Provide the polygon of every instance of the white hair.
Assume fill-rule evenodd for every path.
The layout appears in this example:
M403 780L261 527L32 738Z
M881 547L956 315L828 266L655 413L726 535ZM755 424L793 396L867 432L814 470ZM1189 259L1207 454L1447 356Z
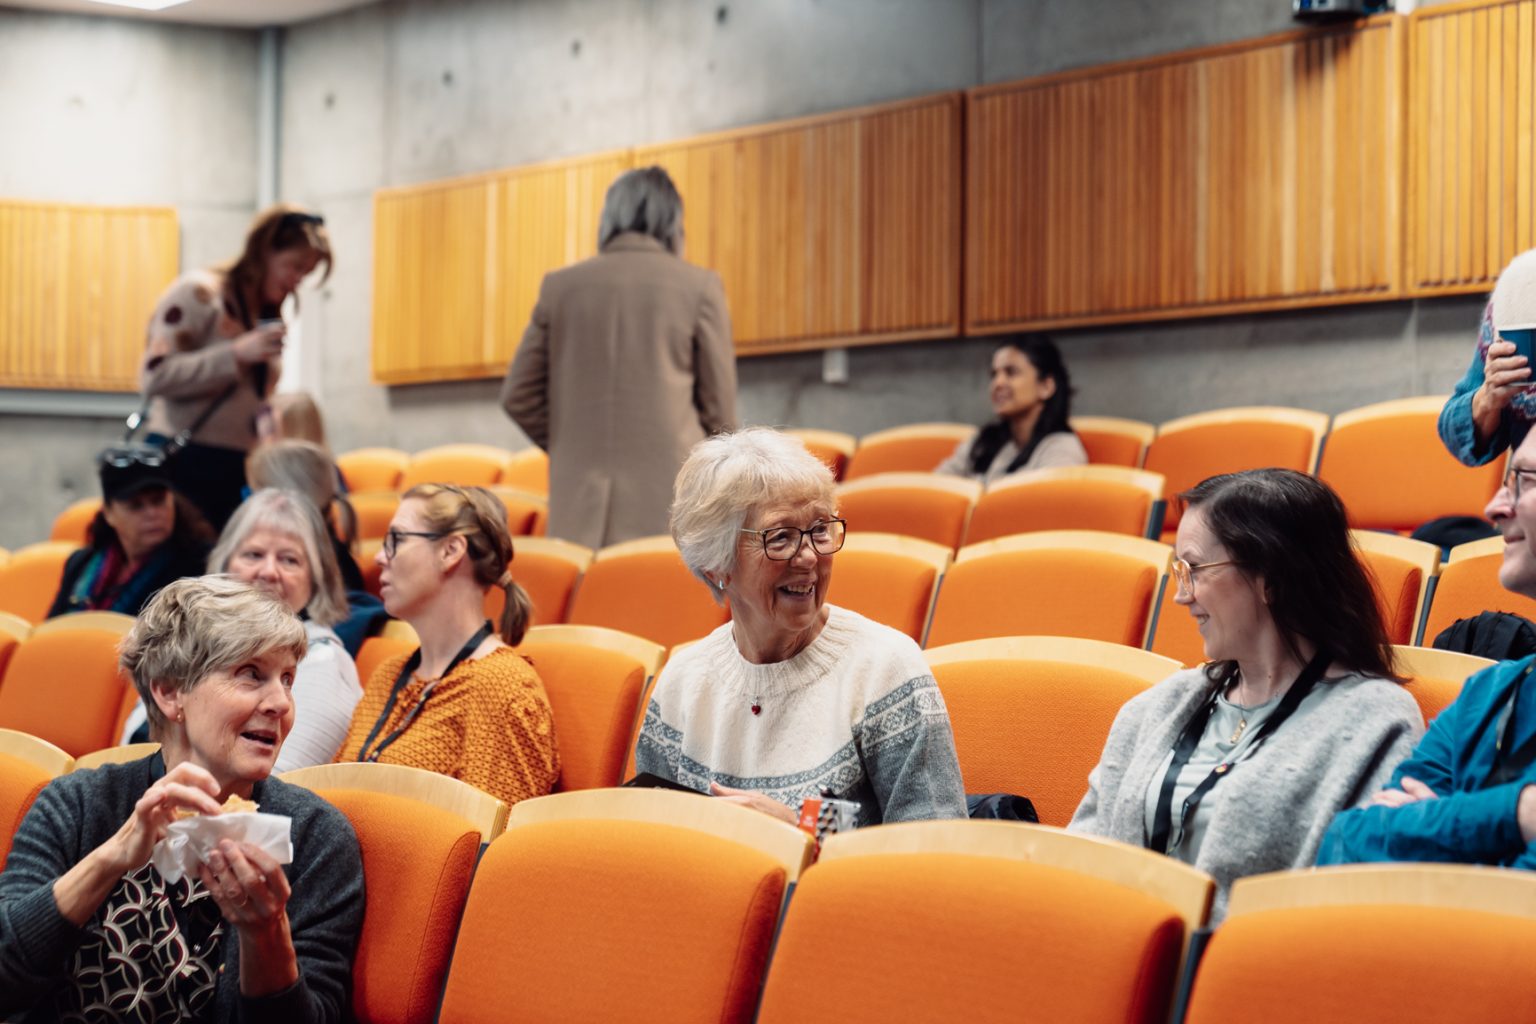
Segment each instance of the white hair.
M753 427L713 436L694 445L676 480L670 518L672 535L689 570L708 585L708 573L728 574L735 569L743 529L751 513L773 505L821 502L835 509L835 485L830 469L808 452L801 440L769 428ZM710 586L718 602L716 587Z

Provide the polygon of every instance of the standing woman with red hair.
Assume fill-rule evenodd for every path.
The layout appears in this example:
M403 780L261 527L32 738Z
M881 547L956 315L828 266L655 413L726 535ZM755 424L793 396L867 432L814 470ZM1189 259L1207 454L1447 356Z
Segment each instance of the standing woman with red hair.
M225 267L189 272L173 282L158 302L149 323L140 379L148 418L149 440L176 450L167 463L174 488L199 509L218 531L240 503L245 480L245 456L256 445L279 372L286 328L281 307L303 280L323 264L325 280L332 269L332 252L322 217L295 206L280 204L261 212L250 226L241 255Z

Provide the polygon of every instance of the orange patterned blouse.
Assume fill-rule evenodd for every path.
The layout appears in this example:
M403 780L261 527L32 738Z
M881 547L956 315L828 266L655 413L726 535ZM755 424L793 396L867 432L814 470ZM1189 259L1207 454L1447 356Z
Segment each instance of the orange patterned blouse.
M528 661L508 647L500 647L484 657L462 662L437 686L419 715L379 756L379 762L417 767L463 780L507 802L509 806L523 799L549 794L558 780L560 769L550 705L541 681ZM408 655L398 655L378 666L355 710L349 733L337 761L355 761L384 707ZM427 682L414 676L402 689L388 720L375 739L373 746L400 726L417 702Z

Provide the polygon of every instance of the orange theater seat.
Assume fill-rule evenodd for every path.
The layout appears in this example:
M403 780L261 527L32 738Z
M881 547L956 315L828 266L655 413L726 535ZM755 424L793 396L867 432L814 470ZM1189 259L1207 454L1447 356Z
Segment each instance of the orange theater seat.
M529 595L533 605L532 626L564 623L573 591L592 560L593 552L583 546L555 538L535 537L516 537L514 543L513 576ZM505 593L500 587L490 587L486 594L486 616L498 623L505 603Z
M1142 466L1146 451L1156 433L1156 428L1150 423L1114 417L1086 416L1073 416L1069 424L1087 450L1090 464L1120 466L1134 469Z
M403 795L326 787L320 793L347 816L357 833L362 855L367 907L353 967L353 1010L358 1020L380 1024L429 1024L434 1021L452 949L482 839L479 829L460 816Z
M52 525L49 540L65 542L77 547L89 544L89 530L102 506L101 498L84 498L73 503L57 516Z
M17 829L38 795L50 780L71 770L74 760L68 753L42 739L22 732L0 729L0 866L4 865Z
M1276 467L1311 473L1330 418L1324 413L1279 407L1240 407L1213 411L1171 420L1160 425L1146 455L1145 468L1167 477L1163 495L1170 505L1163 527L1170 534L1179 522L1181 510L1175 497L1211 476L1243 470Z
M421 483L445 483L463 486L490 486L498 483L511 453L502 448L477 444L454 444L427 449L412 456L402 475L399 488L403 492Z
M568 623L604 626L640 636L666 647L703 637L728 620L728 609L715 603L705 585L688 571L670 537L660 536L616 544L598 551L574 595L567 618Z
M802 428L784 430L786 434L801 440L810 453L830 468L836 481L843 481L850 460L857 447L857 439L852 435L835 431Z
M1303 1021L1402 1022L1429 1024L1536 1019L1536 962L1528 955L1536 936L1536 880L1527 872L1441 864L1334 867L1240 878L1233 887L1227 918L1214 933L1197 970L1185 1020L1189 1024L1278 1024Z
M546 497L549 492L549 462L547 454L536 446L512 454L503 464L498 481L499 485Z
M69 542L48 541L32 544L16 550L0 568L0 612L9 612L35 624L43 621L59 589L66 560L80 546Z
M978 481L926 473L907 472L872 475L842 485L837 488L838 514L848 521L850 531L900 534L947 546L953 550L959 547L967 529L974 506L981 496L983 488Z
M69 626L66 618L50 620L18 645L0 683L0 728L16 729L43 738L75 757L113 745L118 740L115 731L130 682L119 672L117 648L123 634L121 630Z
M1088 640L1058 637L1016 637L968 642L930 649L925 654L947 705L966 792L975 793L1005 792L1028 795L1044 824L1065 826L1086 792L1089 773L1098 762L1114 719L1125 702L1179 670L1179 663L1151 652Z
M1502 459L1477 468L1464 466L1448 453L1437 432L1437 419L1447 397L1433 396L1390 401L1338 414L1324 447L1317 475L1336 490L1343 501L1352 527L1407 532L1435 518L1454 515L1480 516L1500 484Z
M516 537L542 534L547 515L548 502L546 498L540 495L507 487L497 486L488 488L503 504L507 512L507 523L509 532Z
M1536 621L1536 600L1507 590L1499 583L1499 573L1503 560L1503 538L1496 537L1454 548L1438 576L1420 642L1425 646L1432 646L1435 638L1459 619L1473 617L1484 611L1509 612Z
M841 1024L884 1024L891 1021L976 1022L1037 1020L1078 1024L1160 1024L1167 1018L1186 928L1177 907L1135 885L1021 857L991 856L973 845L956 850L837 855L838 844L858 832L828 839L820 862L805 873L787 910L765 986L757 1024L792 1024L811 1019L837 1020ZM871 964L879 964L878 978L842 995L834 1012L819 1014L809 1008L828 1000L831 980L868 977ZM994 825L1017 832L1045 830L996 822L958 822L981 832ZM926 821L858 831L904 836Z
M965 539L968 545L1005 536L1045 530L1094 530L1140 537L1147 536L1160 509L1163 480L1160 474L1114 466L1077 466L1018 472L990 485L975 507Z
M646 640L601 627L558 625L532 628L518 650L529 658L543 683L552 709L561 762L560 791L617 786L622 782L626 756L642 690L661 665L665 649Z
M1417 701L1425 722L1429 723L1457 698L1469 677L1497 662L1467 654L1434 648L1394 645L1395 672L1407 678L1407 690Z
M832 602L904 633L921 644L940 581L953 556L947 546L892 534L849 532L844 548L835 557L828 597Z
M1435 545L1391 534L1374 531L1352 530L1351 534L1360 558L1367 568L1377 595L1378 607L1393 644L1409 644L1416 636L1429 583L1439 571L1440 549Z
M400 490L400 480L411 458L407 453L397 449L376 447L359 449L341 454L336 457L336 463L349 492L384 491Z
M931 472L953 453L958 445L974 436L976 429L973 425L953 423L923 423L874 432L861 438L846 470L845 479L852 480L879 473L900 472Z
M625 1021L635 1024L693 1021L746 1024L751 1021L786 882L785 866L764 852L687 827L649 822L588 819L543 821L519 826L515 816L507 832L490 844L477 869L455 948L441 1015L443 1022L502 1020L513 1006L518 1021ZM706 801L686 794L666 794L679 800Z
M931 646L992 637L1024 635L1074 636L1139 647L1145 642L1151 611L1172 554L1167 546L1151 540L1087 531L1047 531L989 541L961 549L939 593L927 642Z
M381 541L401 500L401 493L392 491L357 492L348 497L355 513L357 536L360 545L366 541Z

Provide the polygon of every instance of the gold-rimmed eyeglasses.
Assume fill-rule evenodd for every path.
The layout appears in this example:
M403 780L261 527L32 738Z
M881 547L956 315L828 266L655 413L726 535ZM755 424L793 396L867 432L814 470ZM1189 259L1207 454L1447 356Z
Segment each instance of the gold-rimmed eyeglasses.
M817 555L831 555L840 550L846 538L846 521L837 517L819 521L804 529L796 527L782 526L758 530L742 529L742 533L756 535L760 538L765 556L772 560L792 560L800 550L807 537Z
M1191 564L1180 558L1174 558L1171 564L1171 569L1180 592L1192 593L1195 575L1197 571L1206 569L1241 564L1234 560L1226 560L1195 564Z

